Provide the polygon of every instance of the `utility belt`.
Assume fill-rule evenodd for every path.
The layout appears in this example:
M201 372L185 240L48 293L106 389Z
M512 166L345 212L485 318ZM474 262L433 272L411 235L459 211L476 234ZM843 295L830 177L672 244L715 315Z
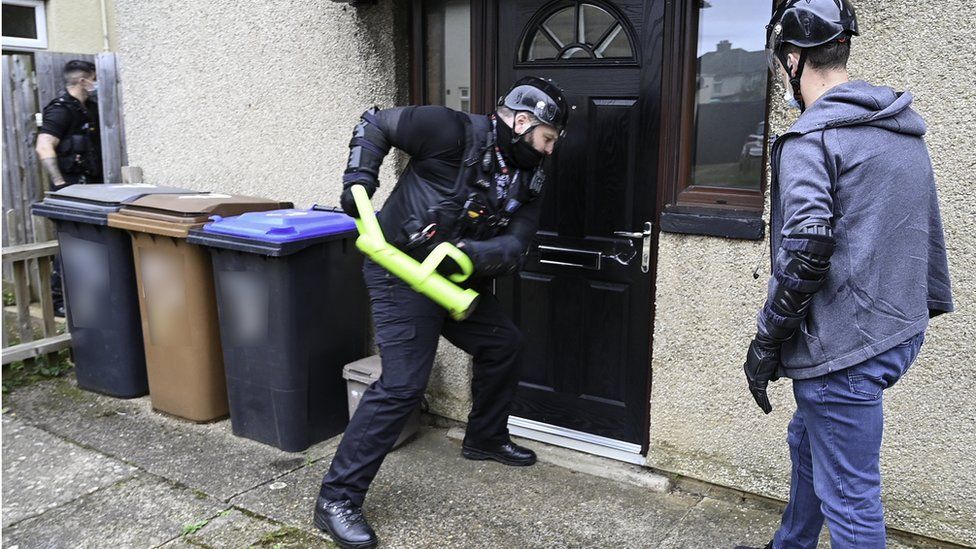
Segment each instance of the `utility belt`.
M95 129L86 121L81 128L82 133L78 133L67 136L59 142L56 151L59 168L63 174L78 175L93 177L98 176L101 172L101 161L90 134Z

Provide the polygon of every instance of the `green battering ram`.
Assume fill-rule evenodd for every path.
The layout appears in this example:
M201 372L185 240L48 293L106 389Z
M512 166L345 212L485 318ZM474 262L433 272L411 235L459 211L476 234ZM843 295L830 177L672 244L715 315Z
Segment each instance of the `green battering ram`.
M373 261L407 283L416 291L448 310L454 320L462 321L472 313L478 302L479 296L474 290L461 288L457 284L467 279L473 273L473 265L469 257L454 245L446 242L438 245L422 263L417 261L386 241L376 217L366 189L361 185L354 185L352 191L360 217L355 220L359 233L356 243L357 248ZM447 257L452 258L463 271L446 278L436 271L437 266Z

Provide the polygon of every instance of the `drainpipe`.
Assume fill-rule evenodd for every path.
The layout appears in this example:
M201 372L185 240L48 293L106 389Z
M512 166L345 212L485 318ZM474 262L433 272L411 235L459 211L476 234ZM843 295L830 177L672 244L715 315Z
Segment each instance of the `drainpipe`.
M106 0L100 0L101 16L102 27L103 37L103 51L107 52L110 51L110 46L108 30L107 17Z

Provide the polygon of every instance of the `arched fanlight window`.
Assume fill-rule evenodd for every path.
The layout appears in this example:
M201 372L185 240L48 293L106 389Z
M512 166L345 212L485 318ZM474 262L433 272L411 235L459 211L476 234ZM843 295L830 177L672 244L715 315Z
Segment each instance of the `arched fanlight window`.
M538 19L538 23L527 34L520 49L520 62L571 60L634 60L635 54L625 24L605 9L590 3L578 2L573 5L556 7L552 12Z

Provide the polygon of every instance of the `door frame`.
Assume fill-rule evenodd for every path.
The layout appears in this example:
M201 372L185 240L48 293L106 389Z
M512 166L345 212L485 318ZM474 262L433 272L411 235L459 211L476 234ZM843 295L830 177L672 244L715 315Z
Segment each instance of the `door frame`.
M641 113L641 128L659 127L659 131L644 135L641 140L658 153L649 162L656 164L647 173L657 173L651 247L653 261L649 275L650 291L648 337L648 367L643 432L640 454L646 456L649 450L651 419L651 394L653 382L653 348L656 319L656 298L661 216L681 171L681 152L687 140L687 100L684 96L683 80L688 76L688 49L697 47L690 27L693 0L646 0L644 14L644 33L640 44L643 62L661 66L661 72L654 74L644 71L641 78L642 95L646 96L646 90L658 88L660 99L656 105L645 106ZM498 99L494 91L497 86L498 0L471 0L471 66L472 112L488 114ZM410 100L412 104L424 104L426 95L425 85L423 0L411 0L409 23Z

